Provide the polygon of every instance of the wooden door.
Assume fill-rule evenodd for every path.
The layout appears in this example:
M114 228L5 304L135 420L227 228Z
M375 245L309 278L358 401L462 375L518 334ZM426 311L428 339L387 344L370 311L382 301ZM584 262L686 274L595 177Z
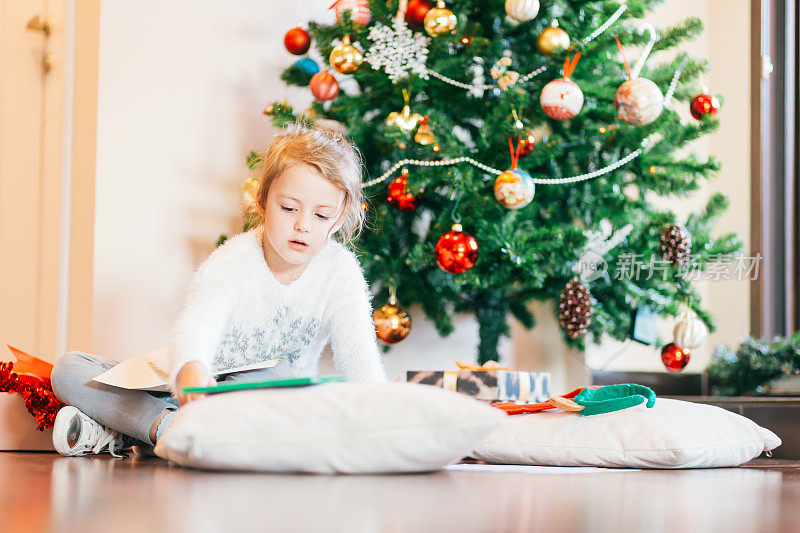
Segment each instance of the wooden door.
M91 337L91 255L93 236L94 167L96 124L97 49L99 2L70 0L0 0L0 359L9 359L4 344L9 344L52 361L68 347L82 347L88 351Z

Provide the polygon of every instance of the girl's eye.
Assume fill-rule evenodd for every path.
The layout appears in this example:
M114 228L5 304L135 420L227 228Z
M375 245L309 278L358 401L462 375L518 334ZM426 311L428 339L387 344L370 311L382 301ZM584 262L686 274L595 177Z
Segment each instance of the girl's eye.
M281 206L282 210L288 212L293 212L294 210L294 208L289 207L285 206Z
M316 215L320 220L324 220L325 221L330 219L330 217L325 216L318 213Z

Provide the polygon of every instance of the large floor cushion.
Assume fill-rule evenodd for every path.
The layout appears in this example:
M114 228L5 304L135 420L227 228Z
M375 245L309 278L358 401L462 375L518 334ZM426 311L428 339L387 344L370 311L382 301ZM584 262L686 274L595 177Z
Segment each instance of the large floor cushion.
M651 410L642 406L603 415L585 416L563 411L534 413L510 416L474 448L472 457L494 463L565 466L631 467L650 468L691 468L736 466L780 445L781 441L774 433L737 414L709 405L659 398Z
M159 456L184 466L203 468L279 472L339 473L380 473L432 471L469 455L475 444L505 419L505 414L481 402L460 394L429 386L403 383L375 384L331 383L312 387L255 390L217 394L191 403L179 409L174 421L158 441L155 451Z

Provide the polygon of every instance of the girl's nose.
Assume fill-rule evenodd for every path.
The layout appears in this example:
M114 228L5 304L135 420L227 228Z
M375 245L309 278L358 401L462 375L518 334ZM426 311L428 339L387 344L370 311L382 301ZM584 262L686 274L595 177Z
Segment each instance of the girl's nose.
M301 216L296 218L295 225L295 230L299 232L303 232L304 233L310 231L310 221L306 219L307 218L303 216Z

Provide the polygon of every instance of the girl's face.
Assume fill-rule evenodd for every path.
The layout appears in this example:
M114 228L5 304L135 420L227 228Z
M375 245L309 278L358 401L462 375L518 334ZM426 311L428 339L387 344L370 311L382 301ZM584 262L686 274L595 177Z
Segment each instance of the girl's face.
M291 166L279 176L274 179L269 189L263 210L264 228L264 246L269 266L273 269L284 269L307 264L326 244L329 237L341 227L343 221L342 206L345 193L330 182L314 167L304 164L297 164Z

